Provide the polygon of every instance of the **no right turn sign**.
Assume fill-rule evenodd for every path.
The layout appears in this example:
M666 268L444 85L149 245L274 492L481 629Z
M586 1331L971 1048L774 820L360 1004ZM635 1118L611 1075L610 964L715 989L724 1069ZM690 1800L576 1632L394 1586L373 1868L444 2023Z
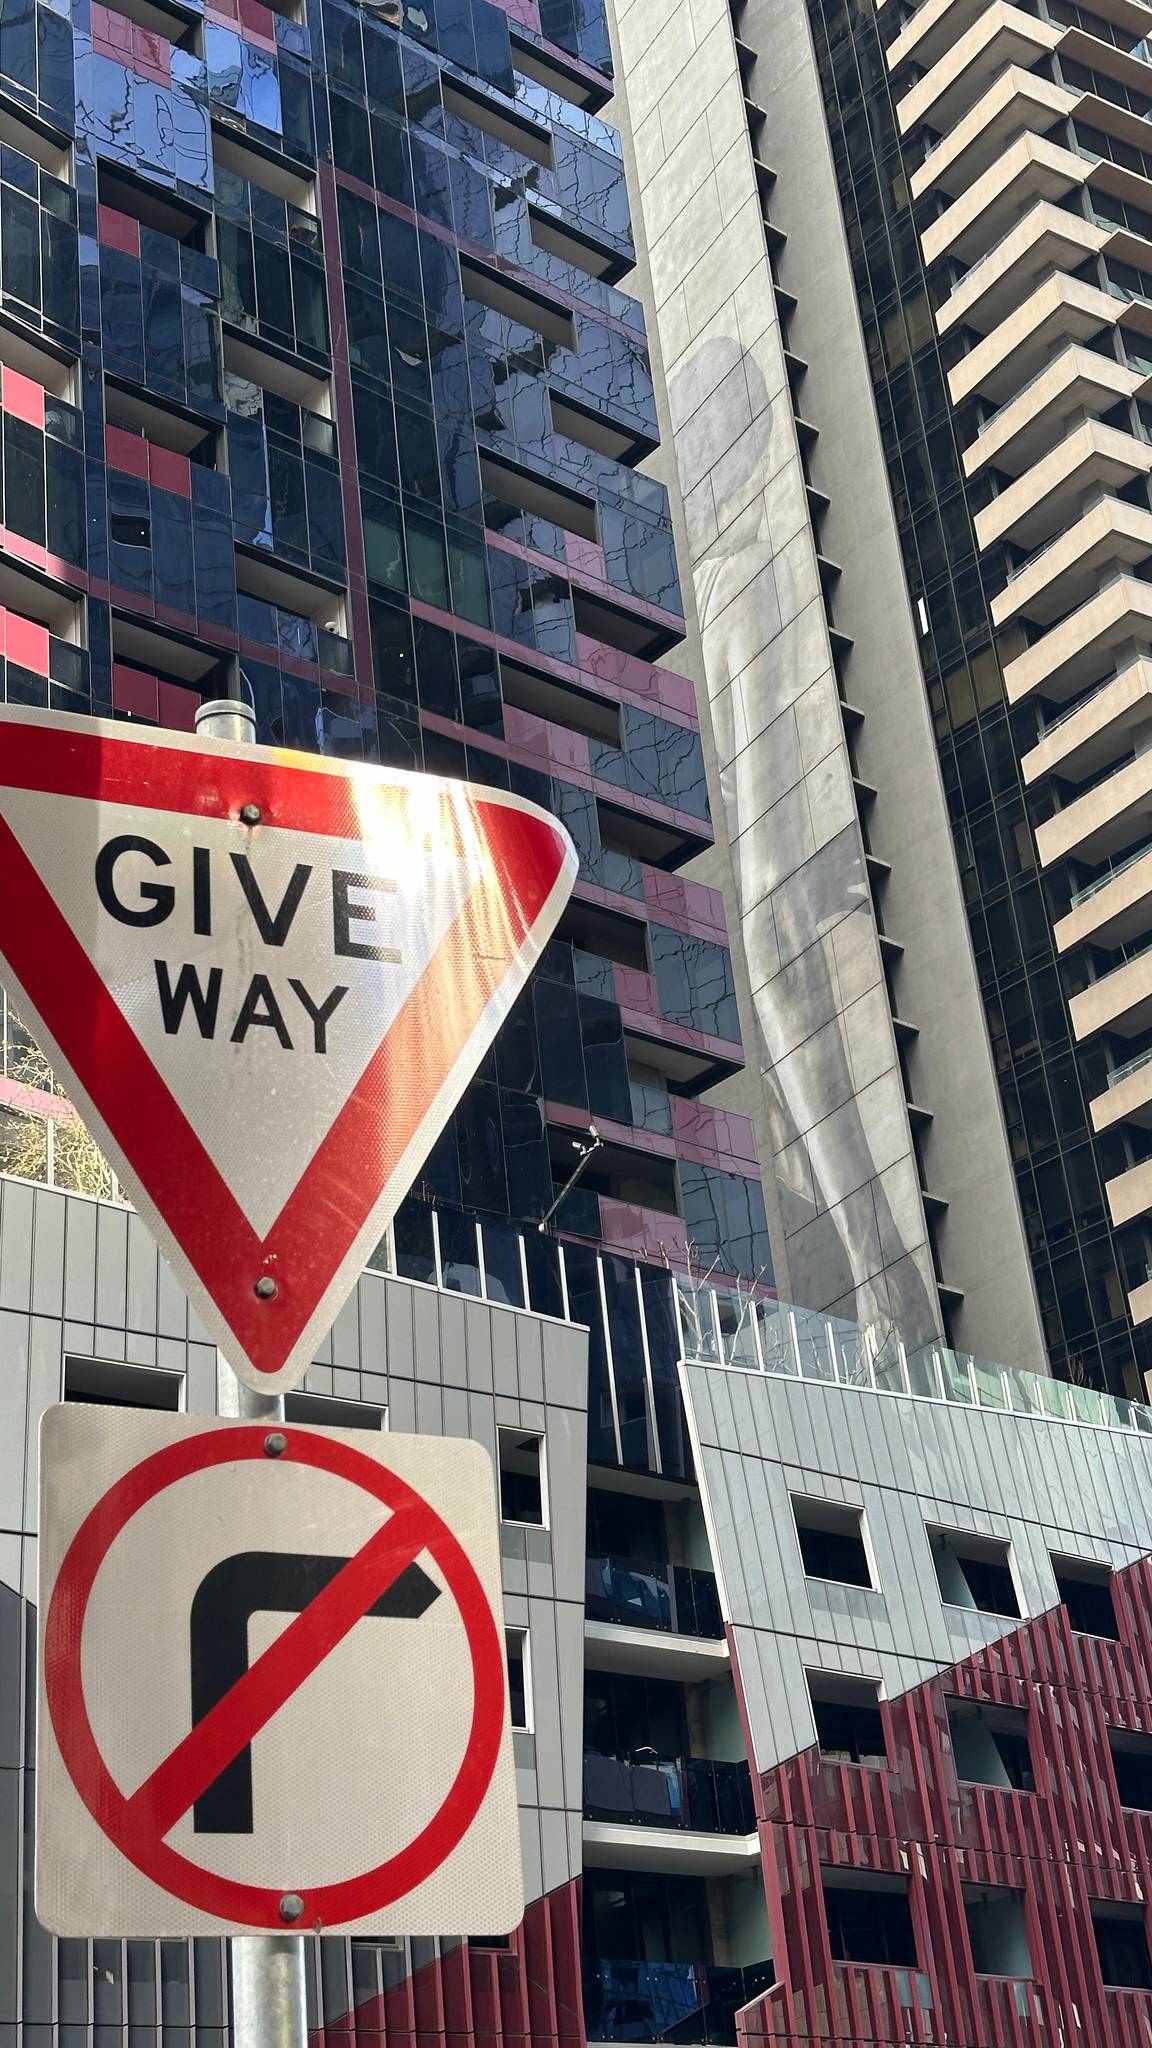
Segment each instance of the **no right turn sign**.
M382 1934L511 1931L523 1914L519 1842L504 1660L497 1517L491 1462L472 1442L175 1417L68 1404L48 1411L41 1430L41 1691L38 1727L36 1911L55 1934L153 1937L294 1929Z

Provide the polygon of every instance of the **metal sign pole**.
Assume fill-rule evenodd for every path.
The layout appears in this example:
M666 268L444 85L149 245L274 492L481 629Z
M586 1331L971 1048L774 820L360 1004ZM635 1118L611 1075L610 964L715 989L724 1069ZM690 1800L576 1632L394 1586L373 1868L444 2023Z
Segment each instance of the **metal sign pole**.
M232 2034L235 2048L307 2048L306 1978L303 1938L294 1935L233 1937L229 1942ZM284 1396L270 1395L244 1386L218 1351L216 1359L219 1414L257 1421L284 1421ZM255 742L255 715L252 707L240 700L222 699L202 703L196 714L196 731L207 738L237 745Z

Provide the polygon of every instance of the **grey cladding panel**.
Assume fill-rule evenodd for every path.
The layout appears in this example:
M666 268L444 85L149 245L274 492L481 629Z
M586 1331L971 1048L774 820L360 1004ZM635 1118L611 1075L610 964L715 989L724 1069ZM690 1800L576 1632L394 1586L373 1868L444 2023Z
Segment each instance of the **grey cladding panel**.
M815 1739L803 1670L820 1669L879 1677L889 1696L903 1692L1013 1629L1016 1621L943 1602L927 1533L932 1526L1008 1542L1023 1617L1042 1613L1059 1600L1050 1555L1063 1553L1119 1568L1152 1551L1152 1439L1146 1435L914 1399L812 1381L692 1365L681 1370L724 1611L735 1632L757 1766L765 1771ZM877 1590L808 1578L803 1570L790 1495L862 1507Z

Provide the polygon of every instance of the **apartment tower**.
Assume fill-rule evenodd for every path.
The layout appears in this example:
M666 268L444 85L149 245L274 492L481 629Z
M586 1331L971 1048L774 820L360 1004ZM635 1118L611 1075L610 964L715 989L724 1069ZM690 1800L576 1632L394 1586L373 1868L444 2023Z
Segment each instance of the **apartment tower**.
M967 1348L1139 1394L1148 1362L1147 972L1149 822L1143 799L1148 663L1140 620L1149 551L1146 264L1152 259L1144 6L840 5L838 0L616 8L631 148L665 374L727 837L756 1017L761 1120L782 1292L868 1320L932 1320Z

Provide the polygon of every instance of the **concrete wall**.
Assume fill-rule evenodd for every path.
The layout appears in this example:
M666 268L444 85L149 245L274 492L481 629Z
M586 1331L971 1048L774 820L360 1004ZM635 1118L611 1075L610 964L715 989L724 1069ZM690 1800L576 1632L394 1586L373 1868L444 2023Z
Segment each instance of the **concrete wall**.
M913 1339L940 1331L940 1311L843 722L727 0L627 0L615 8L623 94L631 111L632 189L646 238L656 332L662 354L706 675L707 697L756 1029L748 1050L763 1068L786 1284L794 1299L866 1322L898 1322Z
M895 1008L920 1034L906 1039L905 1068L911 1098L933 1116L918 1138L926 1186L945 1203L935 1227L941 1274L953 1289L951 1336L972 1352L1042 1369L1044 1346L991 1063L885 474L803 0L748 0L739 20L742 41L766 53L753 68L748 95L767 112L761 148L776 173L769 212L790 239L771 261L765 243L730 15L724 0L617 0L618 119L628 153L638 235L653 281L636 283L648 309L666 437L656 464L673 489L690 627L685 652L696 660L718 845L700 869L729 899L749 1066L718 1095L753 1118L761 1148L778 1284L783 1296L862 1321L898 1321L912 1337L939 1331L940 1313L877 925L904 948L887 961ZM834 590L835 628L854 643L842 661L844 695L867 715L846 743L773 284L797 297L787 343L810 367L797 388L800 410L821 432L806 450L811 481L831 500L819 529L822 552L842 568ZM851 767L880 792L861 831ZM892 870L867 873L864 845Z
M791 345L808 365L800 390L804 411L821 430L808 458L812 481L830 500L820 530L825 551L841 568L834 596L836 625L854 642L845 667L845 692L864 715L852 742L859 774L879 792L867 818L870 850L891 867L878 895L886 929L904 948L891 973L896 1009L919 1030L904 1052L912 1099L933 1113L919 1140L927 1187L949 1203L935 1228L943 1278L965 1290L951 1323L955 1343L977 1355L1043 1371L1046 1352L993 1068L918 650L919 630L907 594L805 0L746 0L740 34L760 53L749 90L767 114L766 146L777 177L771 193L772 221L789 235L775 273L799 302L788 327Z

